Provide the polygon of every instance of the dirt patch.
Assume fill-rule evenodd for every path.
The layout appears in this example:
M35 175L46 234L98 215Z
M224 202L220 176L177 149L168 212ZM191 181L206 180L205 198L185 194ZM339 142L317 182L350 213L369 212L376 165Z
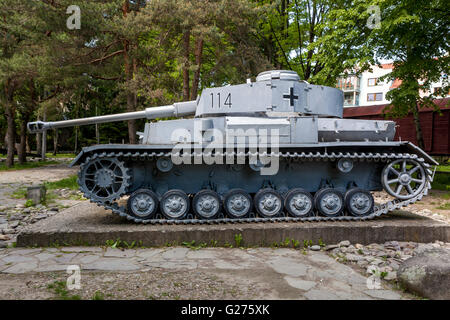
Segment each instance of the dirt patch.
M446 191L435 190L431 190L429 194L413 204L408 205L404 210L416 214L430 218L439 221L443 222L450 223L450 192ZM393 197L389 196L386 192L374 192L373 194L376 203L385 203L388 201L392 201Z
M68 275L64 272L54 272L12 275L8 274L0 274L0 299L13 300L80 299L84 300L101 299L110 300L124 299L129 300L170 299L182 300L189 299L273 299L277 298L270 288L264 288L261 284L245 282L237 283L229 275L213 271L178 271L168 272L163 270L154 269L144 272L131 273L127 272L82 272L81 290L66 290L66 282Z
M67 163L60 163L62 164L57 164L41 167L23 170L18 170L4 171L0 172L0 184L22 183L31 184L38 184L43 182L56 181L77 173L78 169L78 166L70 168Z

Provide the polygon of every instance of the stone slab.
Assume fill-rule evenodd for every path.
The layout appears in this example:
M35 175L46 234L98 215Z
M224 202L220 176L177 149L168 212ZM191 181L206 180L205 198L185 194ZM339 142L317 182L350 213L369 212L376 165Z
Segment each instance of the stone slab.
M105 245L106 241L120 239L129 243L142 241L143 246L161 246L169 244L180 244L193 241L198 244L203 243L210 244L213 240L218 245L235 244L235 235L242 234L241 246L270 246L288 238L298 240L302 246L304 240L311 240L317 244L320 238L324 243L329 244L337 243L343 240L348 240L352 243L368 244L373 243L382 243L393 240L402 241L410 241L426 243L438 240L450 243L450 225L404 211L397 211L370 221L276 223L259 223L211 225L152 225L136 224L118 216L91 203L83 202L48 218L27 227L18 235L17 246L50 246L55 244L80 246L93 245Z

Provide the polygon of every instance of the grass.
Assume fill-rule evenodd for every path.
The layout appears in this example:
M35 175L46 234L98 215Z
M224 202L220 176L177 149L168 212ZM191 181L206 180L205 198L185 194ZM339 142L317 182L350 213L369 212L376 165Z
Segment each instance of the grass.
M450 191L450 174L442 174L436 173L432 185L432 189L438 190L449 191Z
M96 291L93 296L92 299L93 300L104 300L104 294L102 292L98 291Z
M192 242L182 242L182 245L189 248L193 250L199 250L199 249L207 247L207 244L205 243L196 244L195 240L190 241Z
M17 199L22 199L26 198L27 193L27 189L26 187L22 187L14 191L11 195L12 198Z
M60 189L65 189L78 190L79 188L77 181L77 175L72 175L72 176L57 181L44 183L45 187L49 190Z
M445 210L450 210L450 203L446 203L438 207L436 207L436 209Z
M108 247L115 249L117 248L126 249L131 249L141 247L139 248L144 248L142 240L138 241L139 242L133 241L129 243L127 241L123 241L119 238L115 240L113 240L111 239L106 241L105 245Z
M57 295L57 299L64 300L81 300L81 297L78 295L69 295L69 293L67 289L66 288L66 283L63 281L54 281L53 283L48 285L47 288Z
M441 165L437 167L437 171L446 172L450 172L450 165Z
M3 163L0 164L0 171L1 171L21 170L35 168L59 163L58 161L50 160L47 161L29 162L22 164L15 163L12 167L9 168Z
M234 239L235 237L235 241L236 247L241 247L242 241L243 237L242 239L242 234L235 234Z
M46 157L51 158L73 158L77 155L76 154L70 153L58 153L55 155L52 153L46 153Z
M76 157L76 154L72 153L58 153L55 155L52 154L54 153L46 153L46 157L49 158L72 158ZM4 158L4 159L8 156L5 154L0 154L0 158ZM17 155L15 155L14 158L16 160L18 159ZM28 159L31 156L27 156Z
M59 189L63 189L78 190L79 188L77 181L77 175L72 175L72 176L57 181L51 182L45 182L44 184L47 190L48 191ZM17 199L25 199L27 195L27 187L21 187L13 192L11 195L12 198ZM46 196L42 204L46 205L55 201L59 197L54 192L46 192ZM82 200L82 197L78 195L72 195L69 199L76 200ZM27 200L26 207L29 207L34 205L31 200Z

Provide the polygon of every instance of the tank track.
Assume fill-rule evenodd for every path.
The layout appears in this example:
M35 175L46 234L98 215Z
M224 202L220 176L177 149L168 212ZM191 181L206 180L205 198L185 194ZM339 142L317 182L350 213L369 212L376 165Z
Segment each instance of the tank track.
M347 158L359 161L387 162L400 159L412 159L418 162L424 167L426 175L426 182L424 187L420 193L413 198L405 200L395 199L382 204L375 204L373 212L369 215L360 217L352 216L347 216L327 217L323 216L297 217L290 217L284 212L285 216L266 218L252 216L245 218L241 218L235 219L224 217L223 212L219 218L208 220L195 218L191 213L181 220L173 220L163 219L159 212L156 219L144 219L138 218L127 213L126 207L118 204L118 202L101 202L90 199L90 201L120 216L137 223L160 225L169 224L193 225L198 224L272 223L277 222L308 222L331 221L362 221L374 219L390 212L407 206L421 200L424 195L427 195L434 177L430 164L426 163L424 159L414 154L402 153L330 153L324 152L322 153L318 152L314 153L280 152L268 154L263 152L261 156L276 156L304 161L335 161L341 158ZM145 160L156 159L160 157L171 157L171 152L104 152L87 157L85 162L81 165L80 172L83 166L90 161L98 157L115 157L126 160ZM231 154L224 153L223 156L237 156L238 154L234 152ZM247 152L244 156L256 155L253 153ZM90 197L80 188L87 198Z

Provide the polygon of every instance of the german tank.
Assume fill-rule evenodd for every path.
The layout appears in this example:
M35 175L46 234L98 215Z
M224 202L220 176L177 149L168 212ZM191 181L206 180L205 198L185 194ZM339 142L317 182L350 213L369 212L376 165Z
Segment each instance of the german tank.
M293 71L275 70L261 73L256 77L256 82L204 89L196 101L181 102L166 106L148 108L142 111L54 122L34 122L27 124L30 132L41 132L47 129L142 118L151 119L172 117L187 118L146 123L144 132L139 134L140 144L115 144L97 145L84 148L70 165L80 165L78 183L86 198L121 216L138 223L219 223L283 221L364 220L376 217L420 200L430 190L437 162L418 147L407 141L394 141L395 121L343 119L343 93L339 89L306 83ZM372 193L384 190L390 195L385 203L375 203Z

